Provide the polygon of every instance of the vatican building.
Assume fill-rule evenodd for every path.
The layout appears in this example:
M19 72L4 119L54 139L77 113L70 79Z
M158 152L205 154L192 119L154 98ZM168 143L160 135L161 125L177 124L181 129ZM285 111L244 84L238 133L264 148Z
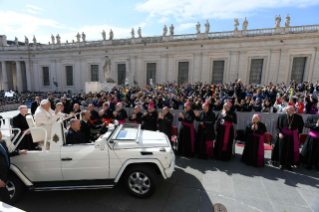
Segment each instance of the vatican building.
M9 38L5 35L0 35L0 90L35 91L69 91L78 93L87 91L91 87L102 83L130 84L137 83L142 86L152 83L164 83L168 81L175 81L179 83L191 83L199 81L211 83L228 83L240 79L246 84L289 83L290 79L300 82L309 80L313 82L319 80L319 55L317 51L319 44L319 25L290 26L290 18L288 14L282 22L280 16L275 16L274 28L260 29L249 29L249 22L246 18L239 28L238 20L234 19L234 30L225 32L211 32L209 21L194 26L194 34L175 35L173 25L164 26L162 35L154 37L143 37L141 28L132 30L130 39L113 39L115 31L102 31L101 40L92 41L82 32L78 32L74 41L62 43L60 35L52 35L48 44L37 43L36 36L19 42L17 38ZM14 40L10 45L8 40Z

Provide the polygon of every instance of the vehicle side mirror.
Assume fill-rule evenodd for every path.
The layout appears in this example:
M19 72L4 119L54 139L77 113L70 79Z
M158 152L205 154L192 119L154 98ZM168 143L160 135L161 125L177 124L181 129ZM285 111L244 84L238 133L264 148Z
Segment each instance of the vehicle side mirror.
M109 146L112 150L113 148L114 150L115 142L114 140L110 140L109 142Z

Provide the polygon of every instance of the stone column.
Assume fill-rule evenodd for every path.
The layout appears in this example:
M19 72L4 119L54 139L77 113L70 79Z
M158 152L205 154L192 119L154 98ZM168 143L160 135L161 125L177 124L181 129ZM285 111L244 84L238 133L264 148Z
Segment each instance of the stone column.
M209 67L208 62L208 55L207 53L203 53L202 55L201 72L201 81L204 82L209 82L210 84L211 80L210 78L209 80L209 76L208 67Z
M167 60L166 62L167 55L161 55L160 58L160 62L158 72L159 70L159 77L157 81L160 83L165 83L167 80Z
M81 83L82 85L81 80L81 60L79 59L77 59L75 64L74 73L73 72L74 76L74 81L73 81L75 89L75 92L79 93L79 91L80 93L82 88Z
M58 82L58 89L56 90L60 91L64 91L64 84L62 80L62 76L64 78L66 78L66 75L63 75L62 72L65 72L61 70L61 62L60 60L56 60L56 82Z
M39 74L37 61L33 61L33 69L34 77L33 75L34 79L34 83L35 81L34 85L35 91L40 91L40 84L39 79L40 75Z
M25 61L26 74L27 82L27 90L29 91L33 90L31 88L32 85L31 84L31 77L30 66L29 61Z
M4 91L8 91L8 81L7 72L6 65L6 61L2 61L1 64L2 62L2 73L3 83L3 87Z
M167 80L171 82L175 80L177 81L178 76L177 75L179 74L175 75L174 67L175 69L174 59L174 55L170 54L168 54L168 59L167 57L168 62L166 63L168 63L167 68L168 69ZM177 71L178 73L178 70Z
M201 70L201 53L194 53L193 56L193 73L191 77L191 82L194 83L192 82L197 82L200 77L201 73L200 68Z
M82 84L81 90L85 91L85 83L88 82L89 82L90 76L89 78L89 74L87 70L87 66L86 61L85 59L81 59L81 71L80 69L81 77L81 86Z
M23 90L22 74L21 71L21 63L20 61L16 61L16 66L17 82L18 92L22 92Z
M133 74L131 72L131 60L132 59L128 58L126 60L126 77L128 80L129 85L132 86L134 84L133 81Z

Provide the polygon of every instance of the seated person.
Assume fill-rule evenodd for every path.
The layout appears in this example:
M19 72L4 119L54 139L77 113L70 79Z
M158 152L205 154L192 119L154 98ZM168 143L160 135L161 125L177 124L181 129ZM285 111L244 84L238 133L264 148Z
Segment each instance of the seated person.
M88 106L88 108L90 112L90 118L89 120L91 124L95 124L95 123L99 122L99 116L98 112L94 110L94 106L95 105L91 104Z
M100 136L100 134L103 134L107 132L108 128L106 127L106 123L104 123L100 125L91 124L90 119L90 115L89 111L85 110L84 109L81 113L82 119L80 122L81 124L80 130L85 137L89 140L94 141ZM91 129L101 129L97 135L95 135L91 133Z
M70 124L71 125L67 132L65 133L66 139L66 144L71 144L86 143L90 143L90 140L86 138L80 130L81 129L81 125L80 120L76 119L71 119Z
M76 115L77 119L80 119L80 115L81 111L80 107L78 103L75 103L74 106L74 111L73 109L74 114L77 114L78 112L78 115Z
M107 126L114 121L112 119L113 117L113 113L111 112L113 112L109 107L107 102L106 101L103 105L103 112L105 112L101 115L101 119L103 123L106 122L107 124Z
M117 103L116 107L116 111L113 111L113 113L114 119L118 121L119 125L125 123L126 121L125 119L128 117L126 112L123 108L122 103L118 102L120 103Z
M61 119L66 118L72 116L74 116L74 113L72 112L69 114L61 112L65 110L63 109L65 109L63 104L62 102L58 102L56 105L56 108L58 108L60 112L57 114L60 118Z

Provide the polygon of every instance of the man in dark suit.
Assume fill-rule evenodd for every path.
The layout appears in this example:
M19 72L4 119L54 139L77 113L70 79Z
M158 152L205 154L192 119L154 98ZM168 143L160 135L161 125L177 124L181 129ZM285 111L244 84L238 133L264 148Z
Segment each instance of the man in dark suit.
M9 152L5 142L6 141L2 140L2 134L0 130L0 133L0 179L0 201L7 203L9 203L10 199L10 195L9 192L6 187L6 184L8 180L8 176L10 164L10 157L17 155L23 154L27 154L27 150L17 150L17 149L11 152Z
M76 114L77 119L80 119L80 115L81 111L80 107L78 103L74 104L74 109L73 110L74 114L80 113L77 115Z
M21 105L18 109L20 112L19 114L13 117L13 128L18 128L22 131L21 132L18 139L15 141L17 142L25 131L29 129L29 128L28 124L26 120L26 116L28 113L28 109L25 105ZM36 148L36 144L34 143L30 134L32 132L28 131L17 147L18 149L22 149L35 150ZM17 133L17 131L14 132Z
M90 120L90 115L89 111L85 110L81 112L82 119L80 123L81 123L81 128L80 130L85 137L89 140L94 141L100 136L100 134L103 134L107 132L108 128L106 127L106 123L104 123L100 125L91 124L89 120ZM98 135L91 134L91 129L100 129L99 134L97 134Z
M70 124L71 125L68 131L65 133L66 137L66 144L73 144L86 143L90 143L90 140L86 138L80 130L81 129L81 125L80 120L76 119L71 119Z
M36 96L35 100L36 101L32 102L31 107L31 114L34 115L36 110L40 105L40 102L41 100L39 96Z
M108 95L106 103L108 104L109 108L111 111L115 111L115 103L113 102L111 94L109 94L109 97Z
M91 103L88 107L88 108L90 112L90 118L89 120L91 124L99 123L100 122L99 118L100 120L99 114L98 112L94 110L94 105L92 104Z
M63 104L64 108L64 110L62 112L66 114L70 114L71 110L69 102L68 102L66 97L62 97L61 100Z
M48 99L51 104L51 109L54 110L55 110L55 106L53 98L52 93L49 92L47 95Z
M162 132L166 134L171 141L171 133L173 121L173 115L169 112L169 108L168 107L164 107L163 110L163 116L160 112L158 118L159 128L160 132Z

